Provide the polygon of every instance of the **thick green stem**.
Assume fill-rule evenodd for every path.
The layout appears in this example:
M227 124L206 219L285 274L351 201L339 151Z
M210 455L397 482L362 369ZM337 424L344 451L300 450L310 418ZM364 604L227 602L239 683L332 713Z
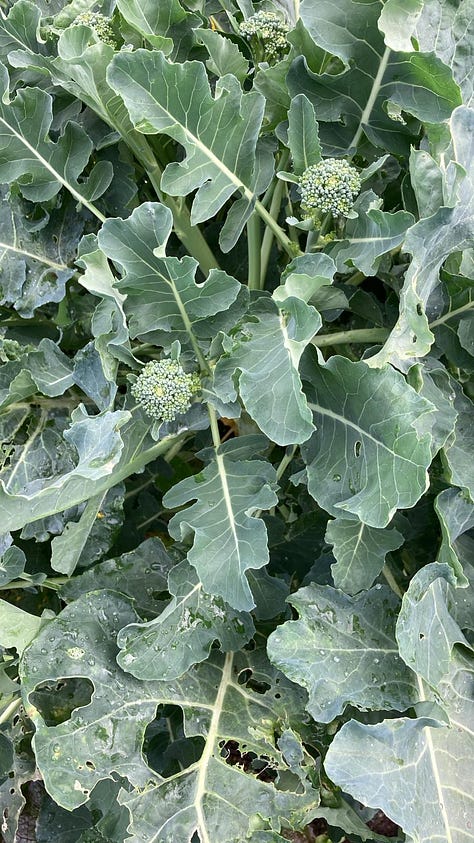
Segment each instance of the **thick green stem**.
M386 562L383 567L382 572L383 576L394 593L401 599L403 598L403 591L399 586L390 568Z
M270 256L274 238L274 233L272 229L267 227L265 231L262 243L261 255L260 288L263 289L264 287L268 266ZM286 184L284 181L279 179L275 187L270 205L269 212L272 218L277 219L278 217ZM285 168L288 159L288 155L282 157L279 164L280 168Z
M22 702L21 697L18 697L9 704L0 715L0 725L8 721L21 705Z
M257 214L253 212L247 223L248 264L248 286L249 290L257 290L261 289L260 282L261 228L261 220Z
M387 339L390 334L390 330L383 328L373 328L369 329L359 329L337 332L325 335L316 335L311 341L312 344L320 348L337 345L351 343L373 343L382 342Z
M255 203L255 209L268 228L272 231L274 236L286 253L292 258L302 253L295 245L278 224L269 211L266 210L262 203L257 200Z
M5 591L32 588L48 588L57 592L61 586L70 580L70 577L57 577L55 578L47 578L39 583L24 579L16 580L0 586L0 591Z
M212 405L208 403L208 410L210 421L210 426L213 442L213 444L216 449L221 445L221 441L216 411Z

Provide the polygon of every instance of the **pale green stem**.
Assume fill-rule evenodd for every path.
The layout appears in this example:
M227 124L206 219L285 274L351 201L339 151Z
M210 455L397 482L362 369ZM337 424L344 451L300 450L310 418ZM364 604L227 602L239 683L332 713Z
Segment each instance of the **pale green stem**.
M0 725L8 721L21 705L22 701L20 697L12 701L4 710L0 715Z
M399 586L392 572L387 563L385 563L382 570L382 573L388 584L394 593L401 599L403 598L403 592Z
M429 324L430 329L438 326L439 325L443 324L450 319L460 314L473 308L474 306L474 301L472 301L461 307L451 311L445 314L436 320L435 320Z
M378 71L373 83L370 95L360 119L359 125L348 147L356 149L364 130L364 125L368 124L372 111L378 95L388 63L391 51L390 48L386 47L380 63Z
M365 276L363 272L357 271L347 279L343 279L343 281L346 285L357 286L361 284L365 280L367 276Z
M260 288L263 289L264 287L274 237L274 233L271 228L267 227L265 231L262 243L261 256ZM269 211L271 217L277 219L280 209L283 196L286 186L285 182L279 179L274 191ZM287 159L282 158L280 162L280 167L286 166Z
M303 253L295 245L271 215L269 211L266 210L262 203L257 200L255 203L255 209L264 222L273 233L276 239L287 254L292 258Z
M390 330L383 328L371 328L367 329L359 329L337 332L325 335L317 335L310 341L313 345L320 348L349 343L375 343L384 341L390 334Z
M62 585L69 581L70 577L59 577L55 578L47 578L40 583L35 583L29 580L22 579L13 581L4 585L0 586L0 591L16 590L30 588L47 588L56 591L58 591Z
M216 411L212 405L208 403L208 410L210 421L210 426L213 442L213 444L216 449L220 447L221 441Z
M261 227L261 220L257 214L253 212L246 225L247 231L248 259L248 286L249 290L260 290L260 273Z

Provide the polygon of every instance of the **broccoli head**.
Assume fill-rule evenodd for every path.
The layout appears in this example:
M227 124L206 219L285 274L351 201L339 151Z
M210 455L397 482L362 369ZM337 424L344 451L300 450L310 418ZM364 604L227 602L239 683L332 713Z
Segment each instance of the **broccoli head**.
M178 362L170 359L165 359L160 361L151 361L147 363L131 389L132 395L143 408L147 415L154 419L169 422L174 421L177 416L184 413L189 408L192 398L201 388L199 375L186 373Z
M276 61L284 53L288 46L286 37L289 30L288 24L274 12L268 11L259 11L240 24L239 27L240 34L249 41L253 42L253 46L262 48L262 60L270 62Z
M117 40L108 17L98 12L86 12L77 16L72 25L85 25L91 27L99 39L115 49L117 46Z
M312 218L322 213L332 213L333 217L342 216L347 217L350 213L355 199L360 191L361 183L358 171L345 160L329 158L307 168L299 179L299 189L301 196L301 208L306 218Z

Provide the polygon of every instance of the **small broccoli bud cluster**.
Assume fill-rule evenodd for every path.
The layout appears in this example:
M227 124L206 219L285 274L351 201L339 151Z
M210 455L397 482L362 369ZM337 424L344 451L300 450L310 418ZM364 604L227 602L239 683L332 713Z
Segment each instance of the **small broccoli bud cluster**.
M266 11L259 11L240 24L239 27L240 34L249 41L253 40L262 45L263 49L263 59L269 62L277 60L288 47L287 39L286 37L289 30L288 24L274 12Z
M98 12L86 12L77 16L72 25L85 25L91 27L101 41L116 49L117 45L116 37L111 25L109 18Z
M199 375L186 373L178 362L170 359L158 361L151 361L146 364L131 390L133 396L151 418L171 423L179 415L184 413L189 408L192 398L201 388Z
M326 213L332 213L334 217L341 216L347 217L351 210L355 199L361 188L361 181L358 171L345 160L329 158L307 168L300 178L298 187L301 195L301 208L307 218L315 217L315 212Z

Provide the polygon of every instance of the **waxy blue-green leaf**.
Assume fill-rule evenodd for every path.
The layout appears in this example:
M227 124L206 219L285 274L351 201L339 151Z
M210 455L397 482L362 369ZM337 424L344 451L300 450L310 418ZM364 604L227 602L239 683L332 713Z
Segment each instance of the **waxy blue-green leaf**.
M344 518L337 518L328 522L325 538L328 544L332 545L332 552L337 561L331 566L331 570L335 586L348 594L353 595L362 590L370 588L383 567L387 553L400 547L404 541L403 536L394 528L378 529L367 525L357 520Z
M6 648L15 648L20 656L25 649L37 635L42 627L49 622L53 614L50 610L45 610L41 617L30 613L4 600L0 600L0 646Z
M51 140L49 133L53 117L51 95L39 89L28 88L20 89L10 103L8 96L9 80L7 70L4 66L0 68L0 87L2 95L0 105L0 183L18 182L23 196L30 201L44 201L56 196L62 186L66 187L76 200L88 206L108 188L113 175L112 165L107 161L97 162L86 181L78 181L91 156L92 142L80 126L72 122L68 123L58 141Z
M270 635L267 647L270 660L290 679L306 688L310 697L306 709L317 722L329 723L349 705L365 710L391 709L404 710L418 700L414 675L400 659L395 638L395 623L400 601L388 589L378 586L353 598L329 586L321 586L314 583L289 596L288 600L298 611L300 620L286 622Z
M123 99L136 129L145 134L166 133L180 143L187 152L184 162L168 164L163 174L160 188L174 196L185 196L197 189L192 205L191 222L197 224L214 216L235 192L242 193L248 211L241 219L241 228L251 212L255 199L256 175L256 145L263 116L264 98L256 92L243 93L238 80L229 75L218 80L213 98L204 66L199 62L170 63L161 52L139 51L132 53L122 52L115 57L108 71L109 83ZM234 233L234 243L241 231ZM178 89L180 93L179 99L174 94Z
M469 562L469 557L464 554L462 543L457 540L474 527L474 505L466 493L454 488L449 488L441 492L435 500L434 507L440 523L442 537L437 559L438 563L445 563L451 567L459 585L466 585L467 581L463 572L463 561ZM467 537L470 545L473 540Z
M474 110L462 107L455 110L450 121L454 159L466 172L458 187L456 207L442 207L433 215L416 223L408 232L403 249L413 255L400 296L400 307L399 318L388 339L380 352L370 359L370 365L379 366L386 362L396 362L426 355L435 339L429 329L425 312L430 296L439 282L439 269L451 253L463 251L474 245L474 139Z
M224 314L235 301L240 290L240 284L221 270L211 270L208 279L202 284L196 284L195 279L198 262L190 257L178 258L165 256L166 245L172 230L173 220L171 211L162 204L146 202L136 209L127 220L112 219L105 222L98 236L98 243L103 252L117 264L124 274L122 280L115 286L127 296L123 308L129 319L131 337L140 336L151 342L161 343L179 339L183 346L195 345L194 328L196 323L203 321L201 333L205 333L206 320L220 313Z
M173 563L159 537L151 537L143 542L134 550L99 563L83 573L68 580L61 588L61 598L70 603L84 594L101 589L117 590L135 600L135 606L140 615L149 617L154 615L164 607L163 601L159 599L168 590L168 575Z
M407 591L404 595L396 627L396 636L399 646L399 651L406 664L435 689L450 670L453 647L458 643L469 646L454 617L456 610L453 591L454 579L450 566L437 563L431 563L422 568L412 579Z
M237 78L242 83L248 78L249 63L240 51L238 45L222 33L209 29L200 29L197 35L199 41L203 43L209 54L209 58L206 62L207 69L216 76L221 77L229 73Z
M41 12L37 5L29 0L17 0L8 11L8 15L1 15L0 20L0 54L4 62L11 51L19 48L28 49L36 53L38 49L38 38L41 16Z
M288 86L291 96L303 92L312 103L318 119L322 143L327 150L344 154L358 146L365 136L374 146L400 154L408 153L410 141L417 133L417 123L412 120L405 121L401 113L405 112L424 122L437 123L447 120L455 107L462 103L459 88L452 78L451 71L432 53L406 52L393 52L385 45L377 24L382 7L379 2L358 3L353 0L338 0L337 4L327 0L315 4L310 0L303 0L300 11L302 20L316 44L343 62L346 70L336 75L329 73L317 74L310 71L302 55L295 59L288 75Z
M318 130L318 125L313 106L304 93L293 97L288 113L288 145L290 149L293 162L293 171L299 177L307 168L320 162L322 158Z
M427 414L433 412L433 406L408 385L402 375L389 367L379 370L371 369L365 361L353 362L341 356L332 356L325 365L319 365L314 356L307 356L303 374L309 405L313 411L316 430L310 441L302 446L309 492L321 506L333 515L341 515L341 511L354 514L364 523L372 527L386 527L397 509L413 506L428 487L427 469L431 462L430 435L418 430Z
M188 672L181 680L143 683L121 669L116 662L118 630L138 619L128 600L108 590L85 595L65 608L49 626L49 636L39 636L24 656L21 669L25 706L36 727L34 744L37 761L49 793L59 805L71 810L85 803L94 785L115 772L129 779L134 789L121 792L120 801L130 811L132 840L159 838L181 840L190 839L196 830L204 842L211 843L225 826L228 841L245 839L252 819L263 815L268 826L280 827L279 819L290 815L298 822L309 821L320 798L304 774L291 777L281 789L236 766L227 765L223 744L232 739L258 756L266 755L269 767L287 777L290 771L275 743L275 729L290 726L295 730L302 715L303 692L281 677L261 653L217 654ZM147 766L142 753L145 728L154 719L157 706L170 704L183 707L185 736L202 738L203 752L196 762L165 780ZM90 704L75 710L66 722L48 726L31 699L37 685L78 676L88 679L94 691ZM258 682L265 682L269 690L259 694L240 679L249 670Z
M7 548L0 556L0 586L4 586L19 577L23 573L26 562L26 558L24 552L18 547L14 545Z
M281 445L300 443L308 439L314 429L311 416L302 388L298 370L299 359L305 347L321 326L321 318L315 310L299 299L293 298L279 302L279 308L270 300L262 298L250 307L239 331L232 336L232 345L225 356L221 357L214 370L214 389L224 402L235 401L239 393L247 411L266 435L275 442Z
M105 491L90 497L78 522L69 521L62 534L54 538L51 544L51 567L55 570L68 576L72 574L76 568L82 554L91 530L97 518L106 493Z
M382 202L372 191L366 191L354 204L354 211L359 215L354 219L348 219L345 226L343 241L329 246L328 253L335 261L339 272L347 272L347 265L355 267L368 276L376 274L382 256L401 245L405 238L407 230L414 224L414 215L405 211L399 211L392 213L385 212L380 209Z
M170 571L168 589L173 598L157 618L146 623L129 624L120 631L117 641L120 650L116 662L126 671L143 680L172 680L186 673L192 665L207 659L213 642L218 639L222 652L238 651L247 644L255 631L251 616L234 610L221 599L205 592L193 568L185 560Z
M258 460L234 460L231 449L224 444L216 453L215 459L197 475L184 479L166 493L163 499L164 506L172 509L196 502L175 514L169 524L169 532L175 539L189 540L193 537L193 546L186 557L197 571L204 590L210 594L220 596L235 609L247 612L255 605L245 573L248 568L262 568L268 561L267 534L265 525L259 516L254 516L254 512L269 509L277 503L275 470L271 464Z
M473 838L472 825L472 797L469 782L474 746L472 731L473 706L472 701L473 678L472 661L458 653L449 678L439 689L442 702L450 715L451 725L442 724L426 717L391 719L375 725L359 723L353 720L343 725L331 744L325 760L325 768L332 781L357 800L364 804L381 810L396 823L414 843L471 843Z
M458 414L453 434L446 444L443 453L447 466L446 473L451 484L466 489L471 499L474 500L474 464L472 458L474 443L474 428L472 422L474 410L473 402L465 395L460 385L453 382L453 388L455 393L454 406Z
M453 71L453 77L460 87L464 104L471 105L474 85L474 54L472 34L474 11L472 0L458 0L454 2L445 2L441 0L389 0L384 5L379 21L379 25L385 35L385 43L393 49L410 51L414 42L423 53L432 51Z
M118 0L117 7L124 18L154 49L160 50L168 56L185 36L188 43L187 47L191 46L193 27L196 28L200 22L199 18L186 12L177 0L160 0L159 4L152 0Z

